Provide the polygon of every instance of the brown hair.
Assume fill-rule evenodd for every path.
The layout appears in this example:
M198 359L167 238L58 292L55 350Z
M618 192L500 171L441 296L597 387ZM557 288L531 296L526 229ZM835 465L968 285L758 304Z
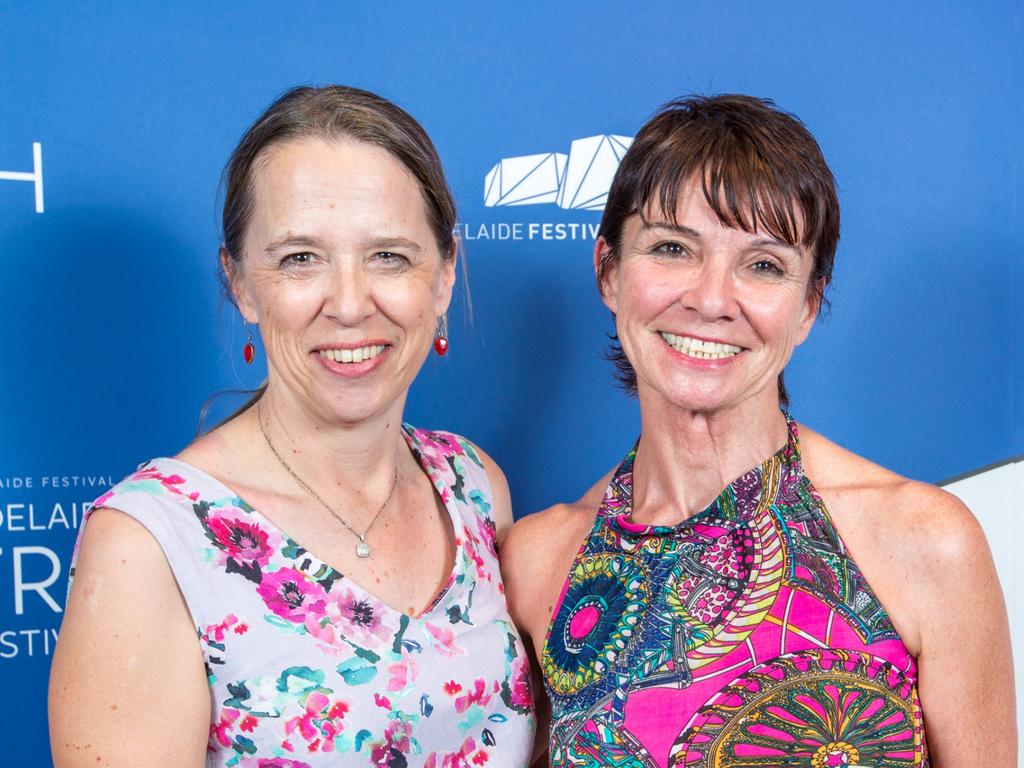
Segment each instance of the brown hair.
M449 261L455 254L456 206L435 147L419 123L405 111L393 103L368 91L346 86L332 85L323 87L299 86L285 92L247 129L231 156L224 172L225 196L223 210L223 247L235 264L242 259L242 244L252 214L254 179L266 151L272 146L304 137L318 137L327 140L350 139L373 145L387 151L411 173L421 188L428 217L442 258Z
M222 181L225 191L222 220L223 236L221 251L236 265L242 261L244 239L254 209L254 180L268 149L288 141L315 136L327 140L351 139L381 148L401 163L418 182L424 199L427 216L443 259L449 261L455 257L457 247L454 233L457 215L455 203L436 149L421 125L408 113L393 103L371 92L348 86L331 85L322 87L300 86L289 89L275 100L245 132L230 157ZM237 393L252 395L244 404L211 430L248 410L260 399L266 388L266 381L257 390ZM218 273L227 295L235 302L221 258ZM198 430L202 433L206 415L212 405L209 399L201 410Z
M813 266L808 290L815 293L820 307L828 303L822 293L831 280L840 227L840 212L834 178L815 139L797 117L778 108L772 101L744 95L728 94L713 96L692 96L668 102L643 126L623 158L612 183L598 233L609 245L599 260L597 278L600 286L609 269L620 260L622 229L630 215L646 215L653 206L674 224L679 192L690 179L700 178L706 201L723 224L750 232L763 230L792 246L803 246L813 255ZM636 393L636 373L614 335L607 357L616 367L616 376L628 392ZM781 372L778 378L779 403L788 406L788 397Z

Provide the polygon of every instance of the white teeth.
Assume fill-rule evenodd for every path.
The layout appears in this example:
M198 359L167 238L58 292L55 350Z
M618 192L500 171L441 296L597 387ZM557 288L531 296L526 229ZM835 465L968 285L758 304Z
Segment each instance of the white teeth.
M323 357L335 362L346 363L359 363L373 358L377 356L385 349L385 345L372 345L354 349L327 349L319 350L319 354Z
M721 359L733 356L742 351L741 347L723 343L706 341L686 336L680 336L666 332L661 332L662 338L675 350L689 356L701 359Z

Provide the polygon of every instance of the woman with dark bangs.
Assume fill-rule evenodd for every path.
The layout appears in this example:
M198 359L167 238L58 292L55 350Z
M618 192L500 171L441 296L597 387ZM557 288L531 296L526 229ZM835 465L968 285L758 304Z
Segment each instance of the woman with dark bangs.
M610 356L625 387L639 398L643 434L619 467L581 500L527 517L514 526L501 552L512 616L535 651L550 707L549 756L553 766L942 766L1015 766L1014 691L1006 611L984 534L967 508L945 491L903 478L846 451L790 416L782 369L816 322L832 273L841 217L833 177L814 138L797 119L764 99L729 95L670 102L642 128L613 180L594 253L598 285L618 332Z

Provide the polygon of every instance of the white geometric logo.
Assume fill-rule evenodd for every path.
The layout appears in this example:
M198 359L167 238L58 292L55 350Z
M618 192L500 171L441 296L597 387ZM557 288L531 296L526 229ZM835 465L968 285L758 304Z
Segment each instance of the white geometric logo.
M35 184L35 209L37 213L44 213L42 162L41 142L33 142L33 159L34 167L32 172L0 171L0 180L19 181L29 181Z
M484 187L484 202L486 207L554 203L564 209L590 210L599 211L603 210L611 183L620 161L633 141L632 137L613 135L599 135L573 140L568 155L555 152L501 159L486 175Z

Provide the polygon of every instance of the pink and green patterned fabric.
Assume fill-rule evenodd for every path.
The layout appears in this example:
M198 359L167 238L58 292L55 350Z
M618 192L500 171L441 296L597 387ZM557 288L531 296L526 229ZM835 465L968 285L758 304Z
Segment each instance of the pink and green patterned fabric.
M550 753L553 767L816 768L852 765L891 768L928 765L915 662L841 540L823 504L801 468L797 425L788 417L789 441L777 454L730 484L709 507L672 528L631 523L633 450L619 467L602 500L593 529L575 558L548 631L541 658L543 676L552 706Z
M415 617L393 609L318 558L214 478L181 461L165 458L149 462L94 503L123 511L142 523L161 545L188 605L206 663L213 709L206 766L249 768L303 768L315 766L426 766L430 768L524 766L532 749L534 722L528 667L521 641L508 615L496 557L489 481L473 445L450 433L420 431L406 425L403 433L451 516L457 550L453 572L431 607Z

